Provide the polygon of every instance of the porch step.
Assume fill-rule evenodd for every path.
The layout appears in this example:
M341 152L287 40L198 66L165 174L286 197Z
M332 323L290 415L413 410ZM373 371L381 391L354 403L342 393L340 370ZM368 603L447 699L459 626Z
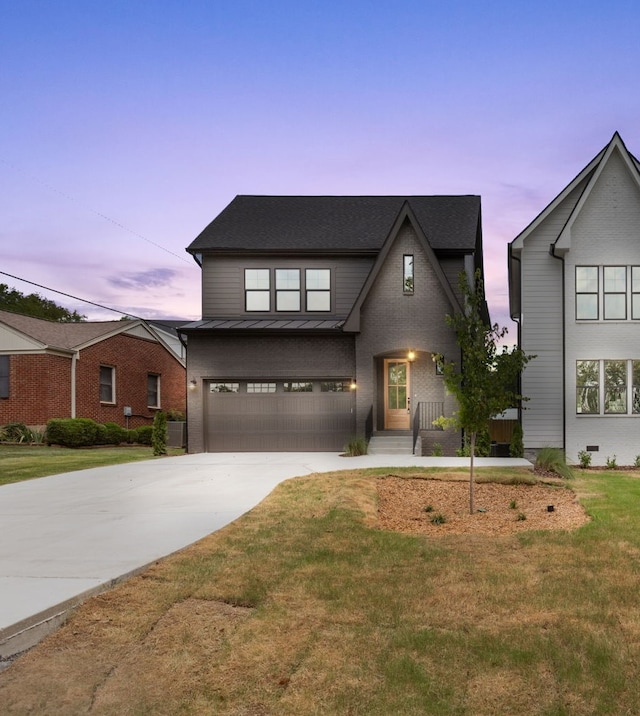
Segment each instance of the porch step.
M375 435L370 438L368 449L368 454L390 455L394 454L411 455L413 452L413 439L412 435Z

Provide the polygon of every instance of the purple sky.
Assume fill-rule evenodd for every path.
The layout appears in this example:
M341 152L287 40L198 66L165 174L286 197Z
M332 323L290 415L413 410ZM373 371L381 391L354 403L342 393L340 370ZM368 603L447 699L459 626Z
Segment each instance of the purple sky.
M145 318L200 318L200 272L184 249L236 194L478 194L482 196L487 293L493 320L508 326L506 246L619 130L631 153L640 154L639 5L638 0L468 1L284 0L136 0L68 1L0 0L0 271ZM0 280L25 292L36 291L95 320L119 317L0 274Z

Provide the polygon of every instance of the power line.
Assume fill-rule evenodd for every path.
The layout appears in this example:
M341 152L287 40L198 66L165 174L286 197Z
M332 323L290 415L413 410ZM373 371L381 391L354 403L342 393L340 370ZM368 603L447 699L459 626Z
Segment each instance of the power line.
M116 309L85 299L48 287L20 277L15 276L0 270L0 274L11 278L37 287L81 302L89 304L102 309L118 313L125 316L129 316L136 319L147 320L139 316L135 316L129 313Z
M20 173L27 178L40 184L49 190L80 206L86 210L94 214L116 226L122 230L137 237L182 261L187 264L191 265L191 261L180 255L153 241L136 231L131 229L101 212L87 205L83 204L70 194L57 188L36 176L25 172L5 159L0 157L0 161L15 171Z

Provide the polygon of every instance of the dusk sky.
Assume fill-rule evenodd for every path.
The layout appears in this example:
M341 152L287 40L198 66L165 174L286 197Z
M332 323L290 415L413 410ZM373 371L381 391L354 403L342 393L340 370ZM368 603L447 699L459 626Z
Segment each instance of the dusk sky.
M479 194L482 199L487 293L492 319L516 332L508 318L507 245L619 130L631 153L640 154L640 4L637 0L435 1L179 0L0 0L0 271L143 318L200 318L200 271L184 248L238 194ZM120 316L0 274L0 281L27 293L35 292L99 321Z

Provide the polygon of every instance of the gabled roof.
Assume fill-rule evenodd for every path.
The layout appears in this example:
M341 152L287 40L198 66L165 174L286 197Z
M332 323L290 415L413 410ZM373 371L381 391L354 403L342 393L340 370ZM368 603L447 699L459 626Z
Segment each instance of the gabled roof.
M374 283L401 228L405 221L409 221L414 227L419 241L447 297L454 312L462 309L428 241L423 232L415 214L412 209L411 205L407 200L400 210L383 246L380 251L363 287L345 323L344 331L358 331L360 327L360 314L362 306Z
M4 325L16 334L25 337L38 346L42 350L50 350L69 353L82 349L123 332L132 333L140 337L147 337L161 343L165 349L175 355L168 345L149 329L145 321L140 319L96 322L92 321L80 322L58 322L8 311L0 310L0 326Z
M261 196L239 195L206 227L187 249L190 253L215 252L365 252L376 253L382 247L404 204L409 203L418 226L434 251L474 252L480 215L480 197L471 195L461 196Z
M583 169L509 245L510 250L517 253L522 247L525 239L583 182L585 183L581 198L573 209L574 213L578 205L582 206L585 192L590 190L599 174L614 150L619 149L631 169L633 167L640 181L640 162L632 155L628 151L619 133L616 131L610 141Z

